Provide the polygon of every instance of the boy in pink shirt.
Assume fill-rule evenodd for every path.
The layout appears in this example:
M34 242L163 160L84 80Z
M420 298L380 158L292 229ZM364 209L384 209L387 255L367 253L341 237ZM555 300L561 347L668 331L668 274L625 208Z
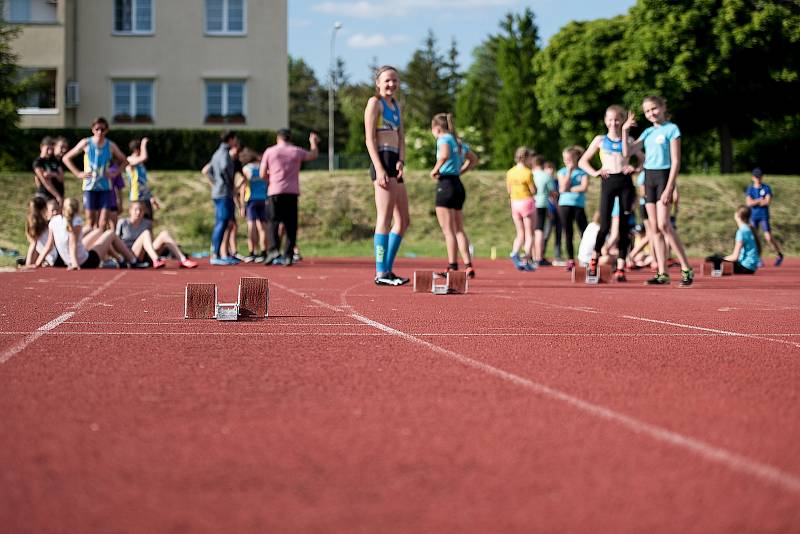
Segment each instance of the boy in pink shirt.
M264 151L258 174L267 181L270 207L270 248L265 261L265 265L292 265L298 222L299 173L302 163L316 159L319 153L318 147L319 137L314 131L309 135L310 152L292 144L290 130L282 129L277 132L276 145L270 147ZM279 227L282 222L288 239L282 256L279 250L280 242Z

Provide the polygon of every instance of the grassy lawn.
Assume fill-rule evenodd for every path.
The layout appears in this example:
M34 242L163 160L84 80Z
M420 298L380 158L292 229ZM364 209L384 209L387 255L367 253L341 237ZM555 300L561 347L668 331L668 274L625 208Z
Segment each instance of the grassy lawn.
M373 191L367 172L337 171L332 177L321 171L303 172L301 179L300 223L299 242L305 256L371 256L374 215ZM736 206L743 203L744 191L749 182L748 175L683 175L679 178L681 201L678 222L680 233L692 256L700 256L716 250L726 251L731 248L735 227L732 217ZM187 251L208 251L214 219L209 187L198 172L168 172L150 171L152 189L162 203L162 210L156 212L156 225L168 228ZM478 257L488 257L494 245L499 257L508 254L514 234L504 182L505 171L479 171L463 177L467 193L465 212L466 227ZM406 179L410 199L411 225L400 254L423 256L444 256L444 245L434 212L434 183L425 172L411 171ZM0 183L5 194L0 199L0 247L26 251L24 228L26 202L34 190L32 176L26 173L0 173ZM800 182L796 176L768 176L766 180L776 194L771 213L774 234L784 243L785 250L794 256L800 253L800 211ZM589 219L596 208L599 185L593 180L588 194L587 213ZM81 196L78 180L67 175L67 195ZM244 239L245 222L240 219L240 252L247 251ZM7 258L0 258L0 266L12 263Z

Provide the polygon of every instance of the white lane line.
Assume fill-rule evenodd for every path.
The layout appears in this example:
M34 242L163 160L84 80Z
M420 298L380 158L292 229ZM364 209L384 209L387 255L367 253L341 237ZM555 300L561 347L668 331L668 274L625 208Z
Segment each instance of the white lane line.
M132 321L128 322L100 321L68 321L64 324L77 325L129 325L138 326L161 325L187 325L187 320L182 321L164 322L150 322L142 321L136 322ZM349 326L364 327L369 325L353 322L345 323L282 323L269 321L266 325L271 326L314 327L319 326ZM241 321L236 324L251 326L249 325L263 327L265 323L258 321Z
M752 476L794 492L800 493L800 477L777 468L688 436L648 423L598 404L586 401L562 391L517 375L436 345L353 312L346 312L351 317L370 325L377 329L426 348L436 353L443 355L464 365L525 388L544 397L559 401L587 414L615 423L637 434L649 436L657 441L689 451L707 460L715 462L735 471ZM336 307L318 300L277 283L273 283L277 288L313 301L322 306L332 310L341 311Z
M769 341L788 345L800 348L800 343L777 339L773 339L766 337L762 337L770 334L757 334L757 335L717 329L684 324L641 317L626 315L622 315L621 318L672 326L683 328L715 333L720 335L736 337L742 337L756 339L762 341Z
M43 325L29 335L17 344L0 354L0 364L4 364L17 354L24 350L43 335L49 333L55 328L73 316L81 307L98 294L109 287L115 282L125 275L125 270L105 283L98 287L87 296L72 305L69 309L74 310L65 313Z

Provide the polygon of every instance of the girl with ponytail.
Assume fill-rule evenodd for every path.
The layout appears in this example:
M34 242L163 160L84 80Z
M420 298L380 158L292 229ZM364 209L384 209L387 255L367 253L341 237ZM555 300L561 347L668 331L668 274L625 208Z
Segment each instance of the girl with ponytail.
M437 181L437 189L435 202L437 218L445 238L448 260L448 271L458 270L458 254L459 250L464 263L467 275L473 279L475 275L470 250L469 239L464 229L463 210L466 195L460 176L474 167L478 161L478 157L457 135L453 117L451 113L440 113L433 117L431 125L432 134L437 140L437 158L436 163L430 174L433 179Z
M733 252L725 257L718 253L705 259L713 262L715 270L721 270L723 261L733 263L733 271L737 274L754 274L758 268L760 262L761 244L755 229L750 222L751 210L746 206L739 206L734 215L734 219L738 227L735 237L735 244Z

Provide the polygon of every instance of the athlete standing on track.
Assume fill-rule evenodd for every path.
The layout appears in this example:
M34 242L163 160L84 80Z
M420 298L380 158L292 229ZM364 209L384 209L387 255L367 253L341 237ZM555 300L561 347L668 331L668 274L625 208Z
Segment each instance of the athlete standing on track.
M633 202L636 196L631 176L635 170L629 163L629 158L623 154L621 127L626 118L624 109L616 104L607 108L604 119L608 132L604 135L596 136L580 159L579 166L591 176L602 178L600 196L600 228L587 270L587 276L596 276L599 258L612 224L612 206L619 206L618 220L619 252L614 277L616 281L626 282L624 267L629 245L630 231L628 225ZM591 165L592 159L599 150L602 167L598 170ZM641 150L634 151L640 162L644 160Z
M644 165L646 201L646 208L653 227L652 244L658 265L658 272L655 277L647 281L647 285L660 285L669 284L670 278L667 272L667 260L666 251L667 241L677 254L681 265L681 286L690 286L693 282L693 271L690 266L684 247L677 233L670 224L670 210L681 162L681 134L678 126L668 120L666 101L660 96L647 96L643 102L644 116L654 125L644 130L635 142L629 144L629 129L636 125L635 116L631 111L622 127L623 157L627 158L635 151L644 147L645 156Z
M399 277L392 272L393 263L400 246L403 236L409 225L408 195L403 182L404 174L405 139L401 118L401 110L394 96L399 87L399 79L397 70L390 66L382 66L376 73L375 81L378 94L370 98L365 109L365 129L366 145L371 161L370 170L374 188L377 215L374 238L374 247L376 263L375 283L379 285L399 286L409 282L408 278Z

